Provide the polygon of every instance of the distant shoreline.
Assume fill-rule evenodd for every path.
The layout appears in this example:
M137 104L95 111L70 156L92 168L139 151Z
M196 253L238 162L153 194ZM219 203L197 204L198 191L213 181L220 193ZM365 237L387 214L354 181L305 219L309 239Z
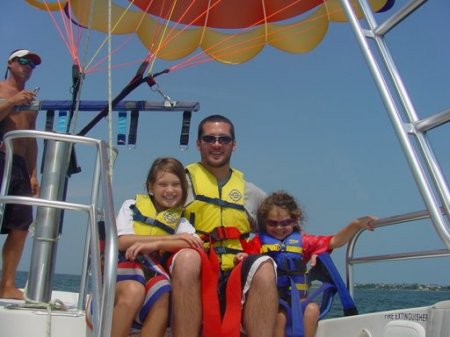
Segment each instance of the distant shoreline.
M407 283L395 283L391 284L381 283L355 283L353 287L360 289L372 289L395 290L404 290L427 291L450 291L450 286L446 286L434 284L429 284Z

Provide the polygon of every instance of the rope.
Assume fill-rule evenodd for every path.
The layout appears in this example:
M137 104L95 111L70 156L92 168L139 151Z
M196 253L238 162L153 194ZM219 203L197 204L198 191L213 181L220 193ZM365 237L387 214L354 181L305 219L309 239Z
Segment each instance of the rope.
M108 162L109 166L109 176L112 182L113 174L113 164L114 164L112 159L114 154L113 151L113 118L112 111L113 107L112 100L113 100L112 95L112 51L111 38L112 30L111 32L112 23L111 21L112 17L112 13L111 0L108 3L108 126L109 148L109 158Z
M58 235L56 238L40 237L36 237L35 234L35 222L32 222L32 223L29 228L29 232L33 239L34 240L44 241L49 242L57 242L60 238L62 236Z
M30 309L46 309L47 313L47 325L46 323L47 329L46 336L51 337L52 317L52 311L69 311L64 303L64 302L58 299L48 302L43 302L32 300L26 296L28 283L25 286L24 291L25 305L18 307L20 306L5 307L11 309L17 309L21 308Z

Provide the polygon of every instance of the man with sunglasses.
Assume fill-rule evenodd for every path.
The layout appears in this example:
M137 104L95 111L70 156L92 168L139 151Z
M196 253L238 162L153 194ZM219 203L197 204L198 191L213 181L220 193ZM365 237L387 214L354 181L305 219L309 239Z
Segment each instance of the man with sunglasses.
M37 115L36 111L19 109L20 106L29 105L35 97L35 92L25 89L26 82L30 79L34 68L41 63L41 58L37 54L25 49L20 49L12 52L8 59L5 80L0 82L0 184L3 178L3 171L5 158L4 147L2 143L3 135L8 132L14 130L35 129ZM15 276L18 264L20 260L30 224L32 223L32 207L27 205L7 204L5 210L0 234L7 234L2 253L3 262L2 271L2 277L0 285L0 298L24 299L23 292L15 287ZM14 156L9 188L9 195L15 195L30 196L39 194L39 187L36 169L37 147L36 139L23 138L14 140L13 145Z
M175 337L184 337L200 336L211 337L240 336L241 324L248 337L272 337L278 308L275 269L272 259L259 255L253 255L235 266L234 258L239 252L246 251L251 247L250 232L256 232L256 216L258 207L266 194L254 185L244 180L244 175L236 169L230 167L231 154L236 148L234 126L230 120L220 115L214 115L206 118L199 124L197 146L201 156L200 162L188 165L186 169L191 186L185 210L185 215L205 242L206 254L192 249L184 249L177 253L172 264L172 329Z

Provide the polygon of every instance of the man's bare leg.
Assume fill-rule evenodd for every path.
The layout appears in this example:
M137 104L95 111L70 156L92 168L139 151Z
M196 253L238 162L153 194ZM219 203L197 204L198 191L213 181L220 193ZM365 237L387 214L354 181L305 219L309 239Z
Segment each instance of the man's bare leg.
M8 234L3 247L2 256L3 260L2 277L0 284L0 298L19 299L24 299L24 295L23 292L15 287L15 278L18 265L22 254L28 231L11 229Z
M174 337L196 337L200 335L201 327L201 281L200 277L201 267L201 262L199 254L195 250L189 249L183 249L177 254L175 259L171 277L172 289L172 328Z
M260 265L252 279L244 307L244 328L247 332L248 337L273 337L275 329L276 320L278 309L278 297L276 285L276 280L274 268L272 261L265 261Z

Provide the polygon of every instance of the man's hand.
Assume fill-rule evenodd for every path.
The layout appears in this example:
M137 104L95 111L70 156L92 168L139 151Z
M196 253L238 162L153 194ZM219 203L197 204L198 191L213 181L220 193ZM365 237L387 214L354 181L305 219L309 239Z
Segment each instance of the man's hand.
M26 90L22 90L13 96L7 99L8 102L14 106L25 105L29 105L33 101L35 97L35 93L31 91Z
M31 178L30 176L30 181L32 196L37 197L39 196L40 188L40 186L37 178L32 176Z

